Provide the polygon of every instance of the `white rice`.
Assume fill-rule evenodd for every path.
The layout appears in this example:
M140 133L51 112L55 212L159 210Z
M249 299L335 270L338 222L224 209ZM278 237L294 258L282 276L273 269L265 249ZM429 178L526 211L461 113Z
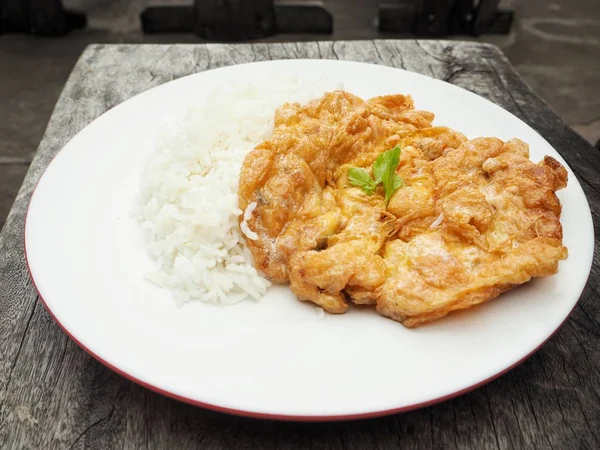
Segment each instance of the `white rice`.
M238 222L241 211L238 206L237 190L240 169L245 155L258 143L272 135L274 110L284 102L305 102L322 95L325 91L340 88L329 84L324 78L299 79L291 75L281 75L273 78L234 84L224 84L214 89L200 105L190 109L179 123L161 133L154 150L143 169L136 215L144 235L148 253L156 266L145 275L153 283L172 290L177 301L197 300L219 304L231 304L247 299L259 299L266 291L270 283L259 275L253 265L252 256L245 243ZM254 209L249 207L245 212L242 228L249 240L259 238L246 224Z

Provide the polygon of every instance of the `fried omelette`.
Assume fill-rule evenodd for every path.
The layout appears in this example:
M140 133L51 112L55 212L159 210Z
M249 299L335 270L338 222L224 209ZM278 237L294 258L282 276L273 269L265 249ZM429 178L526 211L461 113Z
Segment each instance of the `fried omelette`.
M534 277L552 275L558 271L558 262L567 257L567 250L562 244L561 205L554 191L566 187L567 171L549 155L537 165L529 160L528 145L516 139L506 142L493 138L481 138L468 141L464 135L448 128L432 126L433 113L415 110L410 96L392 95L363 100L347 92L334 91L305 105L285 104L276 111L273 135L247 154L241 172L238 194L240 209L256 205L247 225L259 238L246 240L258 269L275 282L290 282L291 289L300 300L311 301L332 313L345 313L350 303L373 305L381 313L410 328L442 317L454 310L464 309L493 298L503 292ZM402 149L397 170L405 185L393 193L387 206L380 186L371 195L348 181L349 168L360 167L372 171L372 165L379 155L398 144Z

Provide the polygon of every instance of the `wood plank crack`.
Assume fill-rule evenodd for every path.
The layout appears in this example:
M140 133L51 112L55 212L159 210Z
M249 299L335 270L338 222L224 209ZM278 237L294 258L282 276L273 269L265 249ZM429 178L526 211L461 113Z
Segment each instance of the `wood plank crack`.
M420 40L416 39L414 41L419 48L427 55L435 60L444 64L445 65L450 66L454 64L454 62L453 61L449 61L436 55L425 48L422 44Z
M336 51L335 46L336 42L335 41L331 43L331 51L334 56L337 60L340 60L340 58Z
M385 64L385 61L380 52L376 42L374 40L372 43L376 53L377 57L381 63Z
M83 430L77 437L69 447L71 449L91 430L95 427L99 425L109 421L112 417L115 411L116 399L120 393L120 389L113 399L111 409L107 415L98 419Z
M467 71L466 67L460 66L455 70L454 70L448 75L444 77L444 81L449 82L447 83L452 83L455 77Z

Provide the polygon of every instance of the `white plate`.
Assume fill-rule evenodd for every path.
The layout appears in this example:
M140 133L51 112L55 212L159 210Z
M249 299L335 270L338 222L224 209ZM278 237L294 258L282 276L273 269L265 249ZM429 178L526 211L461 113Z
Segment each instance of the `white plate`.
M260 62L229 67L185 77L145 92L112 109L84 129L66 145L46 170L32 197L26 224L26 255L33 280L51 315L77 343L105 364L138 383L162 393L198 405L241 414L273 418L319 420L365 417L410 409L440 401L473 388L505 372L535 351L557 330L577 302L589 274L593 252L593 231L590 211L582 189L570 169L568 188L558 193L563 205L564 244L569 248L569 258L560 264L560 272L555 276L534 281L481 306L412 330L370 311L353 309L348 314L317 319L314 306L297 301L287 287L272 287L261 301L220 308L199 303L177 308L169 294L144 280L142 274L148 262L130 209L137 190L142 162L152 150L157 132L168 118L181 113L184 99L192 92L201 95L217 83L250 78L277 71L313 76L320 73L344 83L344 89L363 97L394 93L411 93L418 108L435 112L435 123L447 125L471 136L517 137L529 143L534 162L548 154L566 164L556 151L530 127L506 111L484 99L450 84L398 69L361 63L315 60Z

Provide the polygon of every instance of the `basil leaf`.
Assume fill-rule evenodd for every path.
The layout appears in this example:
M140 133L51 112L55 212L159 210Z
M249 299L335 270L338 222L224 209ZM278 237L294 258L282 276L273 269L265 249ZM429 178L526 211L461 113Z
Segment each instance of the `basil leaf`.
M363 168L350 168L348 171L348 177L350 184L360 187L368 194L371 195L375 189L376 185L369 174L367 170Z
M379 155L374 163L373 162L372 170L376 185L382 182L386 170L387 164L386 152Z
M372 169L376 184L382 183L387 176L391 173L395 171L399 163L400 147L396 145L396 147L380 154L377 158L373 165Z
M388 185L384 184L385 190L385 203L388 204L389 200L395 191L401 187L404 183L403 179L395 172L388 181Z
M399 145L389 150L380 154L372 166L373 180L366 169L362 168L349 168L348 175L349 180L352 185L361 187L367 194L371 195L379 184L383 184L385 192L385 202L387 204L392 195L397 189L403 185L403 181L396 171L399 163L399 159L401 150Z

